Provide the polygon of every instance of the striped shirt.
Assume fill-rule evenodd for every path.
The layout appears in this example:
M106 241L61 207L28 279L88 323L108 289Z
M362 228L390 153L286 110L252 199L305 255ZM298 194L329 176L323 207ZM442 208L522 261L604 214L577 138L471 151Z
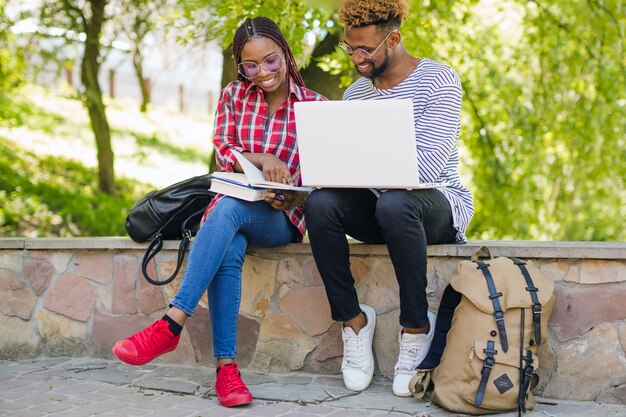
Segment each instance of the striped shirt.
M299 158L296 140L295 118L293 104L299 101L307 101L326 100L323 96L296 84L290 79L287 99L272 116L268 116L268 107L262 90L249 81L234 81L223 89L217 105L214 124L213 139L219 168L223 171L232 172L236 160L231 151L273 154L286 164L292 176L299 170ZM306 228L302 206L285 211L291 223L303 234ZM223 196L218 194L209 205L204 216L204 220L213 207ZM295 185L301 185L301 178L296 178Z
M445 182L449 184L446 188L439 188L451 205L453 217L453 226L457 231L456 242L466 242L465 232L474 212L473 198L469 190L461 183L457 170L459 159L457 144L460 128L460 113L462 97L462 88L458 74L450 68L429 59L422 58L413 72L398 85L389 89L377 89L370 79L363 77L351 85L344 94L344 100L412 99L413 107L420 182Z

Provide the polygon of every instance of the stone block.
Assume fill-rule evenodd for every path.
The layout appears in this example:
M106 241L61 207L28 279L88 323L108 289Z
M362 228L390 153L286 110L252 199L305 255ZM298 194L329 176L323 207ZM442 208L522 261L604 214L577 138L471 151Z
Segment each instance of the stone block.
M150 283L146 280L140 267L137 267L137 275L136 279L138 283L138 305L140 312L145 315L149 315L155 312L166 308L168 304L165 299L163 290L161 286L157 286ZM152 262L147 269L149 276L154 277L156 276L156 270Z
M16 256L16 250L0 250L0 264L2 267L4 269L17 272L22 270L23 266L23 256Z
M620 321L626 319L626 284L612 284L583 286L557 282L555 286L556 301L550 321L550 325L556 337L562 342L581 336L599 323Z
M583 260L582 262L580 274L580 284L614 283L626 281L626 262L622 261L594 260Z
M603 323L594 328L582 337L565 344L559 346L556 353L558 358L557 367L545 390L543 395L550 397L588 401L593 400L603 392L616 386L626 384L626 357L619 341L617 329L614 324Z
M265 259L254 256L246 256L242 271L242 290L240 311L252 316L263 317L268 313L271 298L274 292L278 262L274 260Z
M96 310L94 314L91 341L94 357L114 359L115 357L111 350L113 346L117 341L130 336L135 333L152 324L155 320L154 318L140 315L116 316L111 316L103 314Z
M378 314L383 314L399 308L399 288L393 266L388 258L378 260L373 267L369 275L368 280L369 287L365 303L371 306L376 310Z
M330 307L328 301L325 290L323 286L314 286L310 287L292 288L281 300L279 306L282 311L288 316L302 329L310 336L315 336L327 331L334 321L331 317Z
M113 277L112 306L111 311L115 314L133 314L137 312L137 297L135 289L136 287L137 272L139 267L137 258L123 255L114 256Z
M428 258L428 263L429 269L432 264L433 272L433 277L436 284L435 289L444 289L450 282L454 272L457 268L460 261L455 258ZM431 276L429 273L429 282L428 286L431 287Z
M312 339L306 335L286 316L282 315L278 316L269 316L264 319L261 324L259 338L256 351L251 363L250 368L264 372L287 372L297 370L301 368L307 355L314 349L316 345Z
M538 347L537 352L539 367L534 370L538 377L538 382L533 391L537 396L543 394L545 388L555 371L557 366L557 359L553 343L555 344L552 337L547 343L544 343Z
M343 356L343 343L341 334L342 332L342 323L337 322L330 327L330 328L320 339L316 350L313 355L313 359L319 362L323 362L329 359Z
M24 278L8 270L0 270L0 312L8 316L14 316L26 320L30 319L36 305L37 298Z
M45 292L48 288L52 279L55 274L55 269L53 264L47 259L25 257L23 269L23 274L30 280L32 289L37 296L39 296Z
M73 319L81 321L86 321L91 317L96 301L95 291L93 286L88 281L70 272L66 272L60 277L46 296L44 300L44 307L49 310Z
M313 256L305 257L301 263L305 279L304 284L312 286L317 285L323 285L322 279L314 259Z
M237 348L237 360L240 366L244 368L249 366L254 356L258 341L260 330L260 323L253 319L240 314L238 319Z
M108 287L101 286L96 288L96 308L103 312L110 313L112 309L112 288Z
M619 327L619 336L620 342L624 351L626 352L626 323L621 323Z
M281 260L278 265L277 281L281 283L292 283L301 284L301 285L305 283L305 278L303 269L296 258L290 257Z
M580 264L577 262L569 260L535 260L534 262L540 270L542 272L556 282L561 281L574 282L578 282L579 276Z
M54 267L57 274L61 274L68 271L71 259L73 254L65 252L58 252L54 251L50 256L50 260Z
M352 256L350 259L350 269L353 277L355 281L355 286L359 286L362 281L367 277L371 270L373 262L373 258L369 257L362 257Z
M193 316L188 318L184 326L189 335L194 354L198 362L207 365L211 364L214 358L213 353L212 325L208 309L203 307L198 306L195 310Z
M0 337L0 359L4 360L9 359L19 359L32 358L38 356L41 352L40 340L39 336L29 323L15 317L10 317L0 314L0 333L3 337Z
M102 284L107 283L112 281L113 273L113 258L108 254L95 254L84 252L78 255L74 261L75 273L80 276Z
M388 378L393 379L394 373L394 367L397 361L399 352L398 333L400 329L399 320L400 311L397 308L396 310L377 316L377 321L376 330L374 336L374 352L377 364L381 374Z
M40 310L35 314L35 318L40 335L42 336L47 354L51 356L83 356L87 351L87 326L85 322L81 322L53 313L44 310Z

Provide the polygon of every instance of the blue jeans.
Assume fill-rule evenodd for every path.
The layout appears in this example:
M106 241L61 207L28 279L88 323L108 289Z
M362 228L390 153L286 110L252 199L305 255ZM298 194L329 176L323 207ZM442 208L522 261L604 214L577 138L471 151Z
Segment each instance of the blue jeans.
M208 290L208 299L212 326L214 353L215 358L235 358L238 315L241 295L241 272L245 254L248 243L257 246L270 247L283 245L295 241L299 235L297 228L291 224L284 212L275 210L263 201L249 202L224 196L214 207L193 241L186 270L180 287L170 305L179 308L191 317L204 292Z

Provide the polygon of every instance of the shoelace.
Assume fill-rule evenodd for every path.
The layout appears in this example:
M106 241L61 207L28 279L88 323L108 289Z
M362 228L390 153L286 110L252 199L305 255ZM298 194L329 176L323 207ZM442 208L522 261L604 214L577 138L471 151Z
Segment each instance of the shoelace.
M360 368L366 371L365 367L364 358L364 345L362 341L362 338L357 335L345 334L344 341L344 355L342 363L342 370L347 366L353 367Z
M168 325L157 320L152 326L147 328L143 331L138 333L132 337L139 345L143 349L156 345L162 342L165 338L171 337L163 327Z
M229 366L226 368L222 367L220 370L220 375L222 373L223 383L227 391L230 392L241 389L241 388L245 388L245 385L241 379L240 372L237 367L233 366Z
M422 349L422 344L418 343L414 341L404 341L400 338L400 350L397 364L396 365L395 370L400 373L415 374L415 368L418 364L417 363L417 358L420 354Z

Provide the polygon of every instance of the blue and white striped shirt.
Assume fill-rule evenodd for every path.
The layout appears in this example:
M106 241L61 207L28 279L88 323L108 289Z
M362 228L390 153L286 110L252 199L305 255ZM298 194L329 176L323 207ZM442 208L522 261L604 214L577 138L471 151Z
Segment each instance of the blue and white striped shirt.
M460 128L460 113L462 97L462 88L458 74L450 68L429 59L422 58L414 71L398 85L389 89L377 89L370 79L363 77L350 85L344 94L344 100L412 99L415 124L420 182L445 182L449 184L446 188L439 188L451 205L453 217L453 225L457 232L456 241L466 242L465 232L474 212L473 198L469 190L461 183L457 170L459 159L457 144Z

